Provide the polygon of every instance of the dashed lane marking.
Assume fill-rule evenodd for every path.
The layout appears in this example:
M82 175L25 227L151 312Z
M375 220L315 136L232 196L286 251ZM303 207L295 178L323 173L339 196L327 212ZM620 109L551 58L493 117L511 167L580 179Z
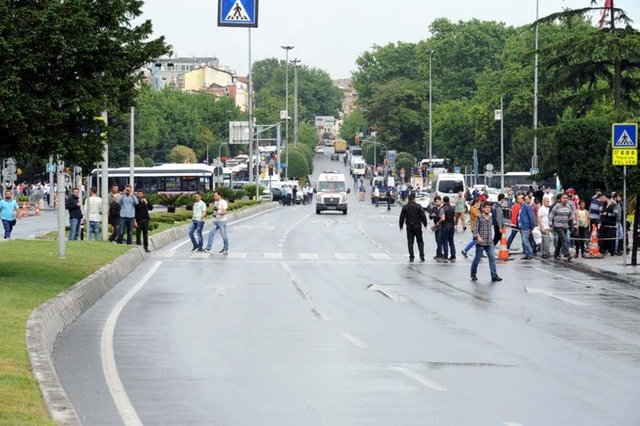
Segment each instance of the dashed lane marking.
M356 337L346 332L342 332L341 334L344 339L356 346L363 349L368 349L370 345L368 345Z
M391 367L391 369L400 373L412 379L422 385L431 389L438 391L448 391L448 389L442 385L406 367Z

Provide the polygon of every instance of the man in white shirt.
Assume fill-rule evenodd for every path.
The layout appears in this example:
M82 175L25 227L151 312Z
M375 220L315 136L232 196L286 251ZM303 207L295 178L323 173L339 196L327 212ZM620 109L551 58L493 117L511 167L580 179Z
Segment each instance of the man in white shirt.
M537 217L538 226L541 232L542 236L542 258L550 258L550 243L552 236L552 231L549 225L550 199L545 195L543 198L543 205L538 208Z
M546 199L550 200L549 201L549 205L554 202L554 198L555 198L549 186L548 185L545 189L545 192L543 196L543 200Z
M226 215L228 207L227 201L223 199L222 195L218 192L214 192L214 220L209 234L207 246L205 250L209 254L212 249L214 237L218 229L221 233L223 241L223 247L218 253L228 254L229 244L227 234L227 220Z
M101 197L97 197L97 188L92 186L90 193L90 197L86 201L87 204L86 209L89 223L88 238L89 241L93 235L96 241L100 241L100 226L102 219L102 202Z

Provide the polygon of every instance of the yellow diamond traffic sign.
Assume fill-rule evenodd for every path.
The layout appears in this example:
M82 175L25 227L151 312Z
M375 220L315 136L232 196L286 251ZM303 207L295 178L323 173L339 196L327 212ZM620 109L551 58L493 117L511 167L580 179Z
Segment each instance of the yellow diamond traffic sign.
M612 150L612 164L615 166L636 166L638 157L637 153L637 149L629 149L617 148Z

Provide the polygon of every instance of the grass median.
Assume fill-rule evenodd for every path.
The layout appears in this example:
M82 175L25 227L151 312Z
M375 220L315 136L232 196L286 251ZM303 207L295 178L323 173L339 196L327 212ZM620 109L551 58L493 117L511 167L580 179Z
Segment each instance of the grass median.
M123 254L132 247L100 242L66 242L66 259L57 259L57 241L37 241L16 240L0 243L0 425L50 425L54 424L47 412L41 397L37 382L32 376L30 363L26 352L25 329L27 320L32 310Z

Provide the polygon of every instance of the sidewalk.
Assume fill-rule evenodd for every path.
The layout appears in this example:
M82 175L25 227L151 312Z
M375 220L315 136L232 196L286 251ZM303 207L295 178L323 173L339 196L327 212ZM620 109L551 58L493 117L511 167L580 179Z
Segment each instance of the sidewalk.
M600 259L596 258L574 258L569 262L562 260L540 260L544 263L558 265L582 272L597 275L603 278L640 288L640 258L638 266L631 266L631 254L627 255L627 266L623 265L624 256L612 256L608 255Z

